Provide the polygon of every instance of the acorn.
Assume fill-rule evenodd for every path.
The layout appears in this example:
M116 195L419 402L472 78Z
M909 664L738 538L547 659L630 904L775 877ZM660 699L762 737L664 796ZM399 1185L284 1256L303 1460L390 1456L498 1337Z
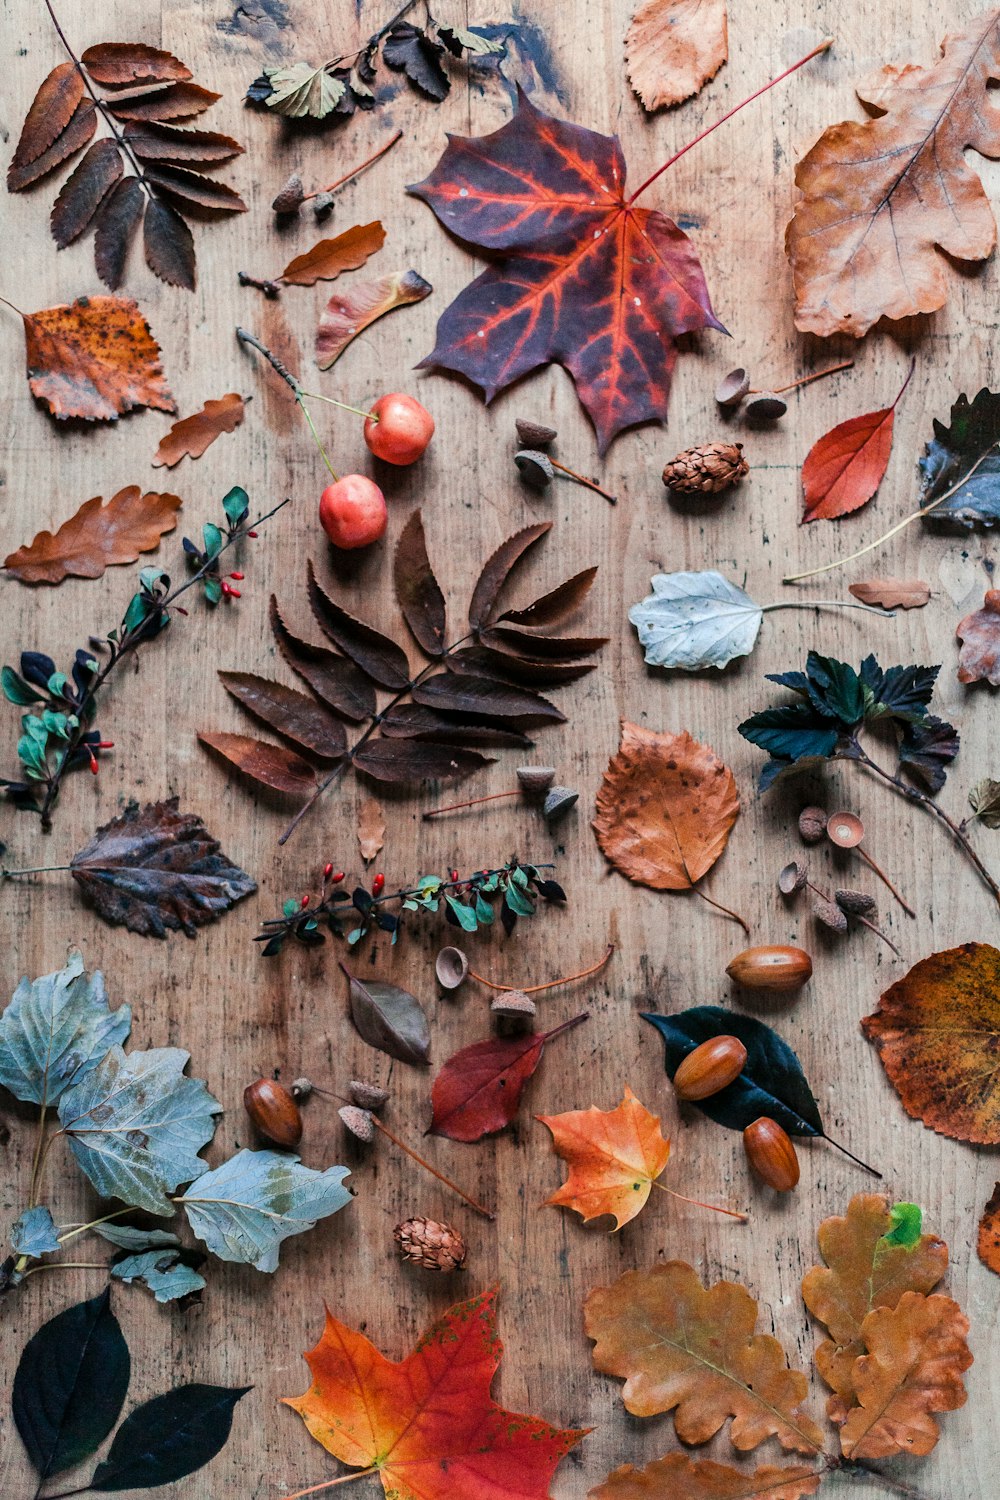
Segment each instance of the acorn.
M775 992L793 991L802 987L812 975L812 960L806 951L796 947L776 945L752 947L737 954L727 967L726 973L736 983L745 988Z
M824 809L816 806L808 806L800 812L798 820L798 827L800 835L807 844L817 843L825 836L827 829L828 817Z
M290 1149L296 1147L301 1139L303 1128L302 1116L297 1103L291 1092L280 1083L272 1079L260 1078L244 1089L244 1107L258 1133L280 1147Z
M768 1117L760 1117L744 1129L743 1136L745 1151L751 1167L767 1185L780 1192L791 1191L798 1184L800 1174L798 1160L794 1145L788 1133L776 1122Z
M678 1097L686 1101L698 1101L717 1093L735 1080L742 1071L747 1059L747 1050L740 1039L732 1035L720 1035L705 1041L684 1057L674 1075L673 1084Z

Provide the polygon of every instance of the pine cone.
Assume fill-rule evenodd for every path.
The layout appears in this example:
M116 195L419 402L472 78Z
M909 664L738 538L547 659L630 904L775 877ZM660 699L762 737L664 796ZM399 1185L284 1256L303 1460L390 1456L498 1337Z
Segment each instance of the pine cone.
M693 494L719 494L740 481L749 471L749 466L742 454L742 444L717 442L702 445L679 453L664 468L662 476L664 485L680 493Z
M466 1246L459 1232L451 1226L421 1217L414 1217L397 1225L393 1233L404 1260L445 1273L463 1268L466 1257Z

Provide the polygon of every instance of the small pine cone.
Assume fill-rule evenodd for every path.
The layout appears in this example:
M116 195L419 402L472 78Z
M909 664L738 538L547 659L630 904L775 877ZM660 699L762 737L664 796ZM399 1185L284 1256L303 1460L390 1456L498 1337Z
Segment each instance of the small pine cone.
M693 494L719 494L739 482L749 471L749 466L742 453L742 443L714 442L690 449L676 455L664 468L662 476L664 485L680 493Z
M446 1273L462 1268L466 1258L466 1246L459 1232L451 1226L422 1217L414 1217L397 1225L393 1232L394 1238L399 1246L403 1260Z

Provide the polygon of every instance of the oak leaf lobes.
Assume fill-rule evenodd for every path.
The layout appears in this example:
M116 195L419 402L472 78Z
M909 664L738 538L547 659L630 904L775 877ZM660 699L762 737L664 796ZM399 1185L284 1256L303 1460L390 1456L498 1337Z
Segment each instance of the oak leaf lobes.
M672 1453L638 1471L629 1463L612 1472L605 1481L589 1492L590 1500L803 1500L816 1492L824 1475L802 1465L782 1467L764 1465L751 1472L709 1460L695 1460L681 1453Z
M646 1206L652 1185L666 1167L670 1152L669 1141L663 1137L659 1119L645 1108L626 1085L622 1101L614 1110L602 1111L595 1107L536 1118L550 1129L556 1151L570 1166L566 1182L547 1201L550 1205L571 1207L586 1221L609 1214L614 1217L616 1230L632 1219Z
M487 402L512 382L549 363L561 363L573 377L578 396L595 425L601 454L619 432L640 422L665 419L678 335L710 326L725 332L713 311L701 264L688 237L660 211L636 207L625 196L626 167L619 140L544 115L519 89L517 112L501 129L480 138L452 137L432 174L408 190L428 203L444 226L467 243L502 256L457 297L439 320L435 348L421 363L461 373L482 389Z
M353 1467L377 1469L387 1496L395 1500L501 1500L515 1494L522 1500L545 1500L556 1465L585 1434L584 1430L558 1429L538 1418L506 1411L491 1400L489 1390L504 1350L495 1329L495 1288L449 1309L422 1337L413 1351L399 1363L386 1359L367 1338L328 1314L321 1341L306 1355L313 1383L304 1396L284 1399L301 1416L312 1436L336 1458Z
M135 484L116 492L105 505L100 495L85 502L56 532L40 531L31 542L5 557L3 568L24 583L58 584L68 576L98 579L108 566L134 562L141 553L156 549L162 536L176 527L181 498L171 493L142 492Z

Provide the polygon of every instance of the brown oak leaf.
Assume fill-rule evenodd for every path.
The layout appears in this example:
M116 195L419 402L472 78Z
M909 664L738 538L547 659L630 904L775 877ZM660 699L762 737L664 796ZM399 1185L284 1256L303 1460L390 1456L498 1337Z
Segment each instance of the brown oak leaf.
M998 1182L990 1199L987 1203L980 1221L977 1240L977 1252L982 1262L991 1270L1000 1275L1000 1182Z
M433 286L414 271L409 270L366 281L354 282L349 291L332 295L321 316L315 342L315 359L319 368L325 370L333 365L353 339L373 322L396 308L420 301L430 295Z
M380 803L374 798L367 798L362 804L358 814L357 837L362 860L367 864L374 860L383 847L386 828L384 811Z
M823 1477L823 1473L801 1465L781 1467L766 1464L750 1472L710 1460L696 1460L682 1453L672 1453L638 1471L629 1463L613 1471L604 1482L589 1491L589 1500L802 1500L815 1494Z
M358 269L384 245L385 231L381 222L377 220L364 224L352 226L337 236L321 240L308 251L293 258L274 281L287 285L310 286L321 280L335 280L343 271Z
M98 579L107 567L134 562L140 554L156 549L162 536L175 528L182 500L171 493L143 493L137 484L118 491L105 505L100 495L86 501L55 533L42 529L31 542L5 557L4 567L10 575L28 584L58 584L68 576Z
M847 121L829 127L796 167L795 181L804 194L787 229L786 247L792 266L796 297L795 323L800 330L827 336L843 331L860 338L882 316L899 319L940 309L948 294L945 255L965 263L983 260L995 249L996 225L982 182L965 155L968 147L989 158L1000 158L1000 118L989 101L988 85L1000 77L1000 11L992 7L951 33L943 43L941 58L929 67L888 65L857 95L876 117L863 122Z
M58 419L111 420L140 406L175 413L176 405L165 380L159 356L161 351L134 299L99 294L22 316L25 333L28 381L32 393Z
M199 458L220 435L233 432L243 421L245 410L244 398L238 393L230 392L221 398L207 400L200 411L174 423L160 443L152 461L154 467L173 467L185 457Z
M991 589L986 592L982 608L964 617L957 626L956 635L961 644L958 669L959 681L967 684L985 680L994 686L1000 686L1000 589Z
M728 59L728 32L725 0L646 0L636 10L625 38L626 69L632 88L647 111L678 104L698 93Z

